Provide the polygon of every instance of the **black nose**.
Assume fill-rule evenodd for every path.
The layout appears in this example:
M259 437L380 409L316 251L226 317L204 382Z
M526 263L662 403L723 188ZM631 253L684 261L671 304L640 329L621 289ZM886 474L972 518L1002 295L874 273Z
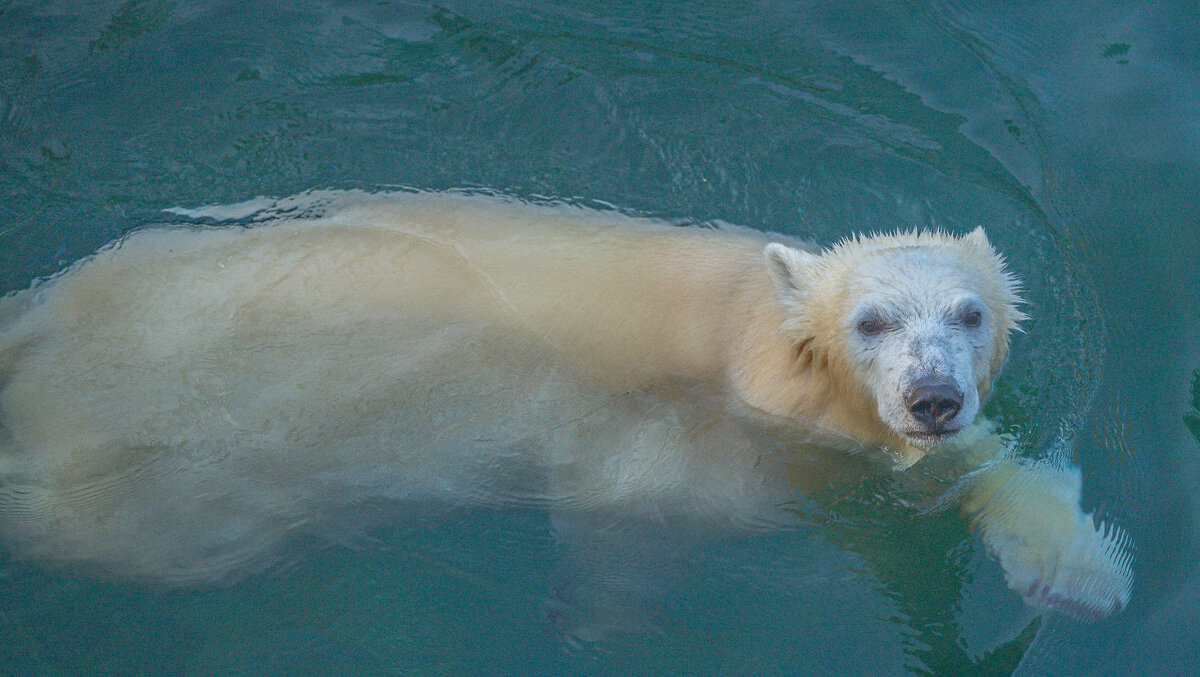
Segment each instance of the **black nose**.
M919 421L933 430L941 429L958 414L963 404L962 394L951 384L946 382L918 382L908 393L905 403L912 415Z

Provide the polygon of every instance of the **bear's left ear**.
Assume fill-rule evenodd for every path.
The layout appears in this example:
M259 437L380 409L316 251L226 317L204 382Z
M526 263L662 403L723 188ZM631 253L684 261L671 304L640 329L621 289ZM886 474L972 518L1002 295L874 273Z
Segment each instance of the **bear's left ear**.
M785 304L795 303L797 293L801 291L801 282L807 277L806 270L816 262L817 256L780 243L770 243L764 248L763 252L780 301Z

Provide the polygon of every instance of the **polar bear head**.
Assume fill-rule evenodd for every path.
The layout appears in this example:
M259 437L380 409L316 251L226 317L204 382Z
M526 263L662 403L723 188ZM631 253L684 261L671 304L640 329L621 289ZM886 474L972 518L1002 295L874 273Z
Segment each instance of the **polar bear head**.
M767 244L764 252L784 314L782 330L807 368L821 373L812 376L827 380L826 397L860 403L860 408L873 409L885 438L899 438L919 454L949 439L971 423L1008 353L1009 334L1025 316L1018 310L1018 285L980 228L962 238L939 233L880 235L850 238L817 255L778 243Z

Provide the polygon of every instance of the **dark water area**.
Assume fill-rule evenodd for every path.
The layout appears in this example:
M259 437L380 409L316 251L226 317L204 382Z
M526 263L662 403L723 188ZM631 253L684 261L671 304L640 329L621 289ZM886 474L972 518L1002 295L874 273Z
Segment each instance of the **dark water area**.
M571 647L558 638L546 600L555 596L560 556L549 517L536 509L462 511L405 518L335 548L299 545L293 564L225 586L173 589L15 559L0 553L0 672L7 674L591 674L1191 674L1200 656L1200 100L1200 7L1190 2L603 2L599 3L407 2L12 2L0 2L0 293L21 289L133 229L174 219L165 209L235 202L320 188L479 188L526 198L551 197L697 223L728 222L829 243L855 232L917 228L965 232L981 224L1025 286L1028 320L985 411L1018 437L1022 456L1071 460L1082 468L1084 509L1123 527L1134 541L1136 587L1129 608L1097 624L1023 606L969 529L952 512L914 513L885 479L868 482L799 529L706 545L688 553L656 600L652 629L611 650Z

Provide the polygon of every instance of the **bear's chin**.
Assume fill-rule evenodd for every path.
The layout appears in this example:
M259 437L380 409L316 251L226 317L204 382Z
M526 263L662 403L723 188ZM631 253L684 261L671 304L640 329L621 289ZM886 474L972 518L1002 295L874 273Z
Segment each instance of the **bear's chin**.
M927 450L935 448L956 438L963 428L958 428L935 431L917 431L911 430L900 433L906 442L914 447Z

